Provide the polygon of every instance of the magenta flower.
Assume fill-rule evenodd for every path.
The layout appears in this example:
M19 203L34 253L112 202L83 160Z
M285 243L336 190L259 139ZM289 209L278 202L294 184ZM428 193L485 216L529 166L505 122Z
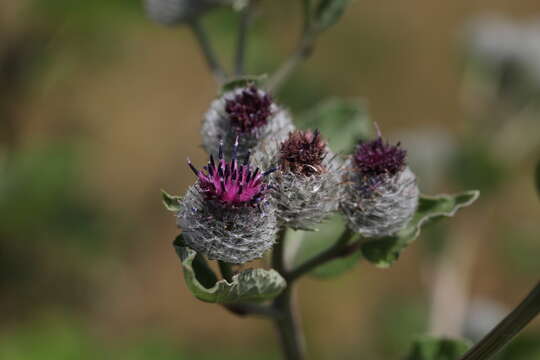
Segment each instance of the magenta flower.
M277 170L273 168L261 173L259 168L252 170L249 164L249 153L243 164L239 165L236 157L238 145L238 138L234 146L232 158L231 162L226 162L223 156L222 144L220 143L217 164L211 154L207 167L206 165L202 171L197 170L188 159L188 164L198 178L198 184L201 192L207 200L215 200L223 205L232 207L253 206L261 201L269 187L264 181L264 177Z

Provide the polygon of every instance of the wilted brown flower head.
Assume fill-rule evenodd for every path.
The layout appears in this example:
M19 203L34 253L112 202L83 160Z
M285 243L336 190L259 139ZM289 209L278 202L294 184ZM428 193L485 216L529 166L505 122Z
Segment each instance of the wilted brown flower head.
M280 149L280 166L282 170L289 170L294 173L309 176L326 172L322 162L327 155L326 146L326 142L322 139L318 130L313 131L309 130L303 131L297 130L290 133L288 139L283 142Z
M268 119L272 114L271 110L272 100L271 95L259 91L255 85L252 85L245 89L239 94L232 99L226 101L225 110L229 116L232 124L239 133L249 133L258 128L267 124Z

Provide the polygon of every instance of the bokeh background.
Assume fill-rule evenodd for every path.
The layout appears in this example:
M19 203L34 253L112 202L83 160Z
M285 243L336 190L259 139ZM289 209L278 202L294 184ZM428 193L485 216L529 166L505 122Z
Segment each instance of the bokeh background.
M187 155L200 165L206 156L200 146L199 129L201 118L217 91L188 28L164 28L147 20L138 1L0 0L0 360L86 359L278 359L280 355L273 327L264 320L237 318L220 307L196 301L184 286L180 266L171 244L177 232L174 219L161 205L160 189L182 194L194 179L184 162ZM408 249L391 269L380 270L362 260L353 270L330 281L307 278L300 283L300 304L312 359L400 359L418 334L446 334L477 339L519 302L540 277L540 203L533 186L533 168L540 155L540 121L534 112L525 116L486 116L485 106L471 84L462 38L463 27L473 17L493 11L518 21L540 16L540 5L535 0L354 1L342 21L321 37L314 54L276 98L298 115L331 97L359 98L390 140L404 142L425 192L432 193L478 188L484 193L475 205L460 212L455 220L439 223ZM263 1L251 39L248 68L253 73L271 72L293 48L300 22L299 1ZM231 59L238 14L220 9L204 20L223 61ZM533 322L501 358L540 360L540 322Z

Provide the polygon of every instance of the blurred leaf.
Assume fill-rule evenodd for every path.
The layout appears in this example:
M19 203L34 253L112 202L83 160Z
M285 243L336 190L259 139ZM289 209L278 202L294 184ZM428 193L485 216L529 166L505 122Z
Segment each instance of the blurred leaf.
M94 0L90 2L66 0L30 0L30 9L35 12L36 19L50 22L51 24L64 25L68 23L73 26L71 29L87 31L91 30L98 31L103 31L104 26L122 24L123 20L137 16L143 19L143 7L140 1L124 0L118 0L114 1L104 0Z
M379 267L388 267L394 263L399 257L400 253L417 238L421 231L421 227L425 225L430 221L440 218L454 216L458 209L471 205L477 199L479 195L478 191L473 190L453 195L440 195L432 197L424 196L420 197L418 208L413 218L409 224L395 235L372 240L367 242L362 245L362 252L365 258Z
M443 338L429 337L422 337L415 341L409 354L406 358L406 360L458 360L467 351L470 346L471 345L462 340L458 340Z
M451 163L451 173L458 185L463 188L469 188L473 187L479 189L483 195L495 192L504 179L507 174L507 166L494 156L489 147L482 139L477 137L469 140L460 147Z
M83 253L90 254L98 245L106 223L99 207L88 197L86 189L81 186L81 176L80 165L85 162L81 159L80 149L70 144L57 143L50 145L15 152L9 164L0 175L0 216L3 220L0 224L0 233L12 240L24 239L26 243L31 240L34 245L41 240L47 240L47 246L51 246L51 241L65 241L65 245L81 249Z
M535 181L536 189L538 193L539 197L540 195L540 160L539 160L536 167L535 172Z
M344 13L346 8L349 3L349 0L320 0L316 9L314 16L314 20L317 30L321 31L325 30L333 25L338 22Z
M287 243L300 242L299 247L293 262L295 267L330 247L338 238L341 233L345 228L345 223L341 216L336 215L324 223L318 226L318 231L289 231L287 235ZM361 257L361 251L356 251L347 256L333 260L315 268L309 275L322 279L338 276L351 269L356 265Z
M333 151L337 153L345 153L351 151L359 140L368 140L371 136L371 123L367 111L361 101L355 100L336 98L331 98L320 103L313 109L302 115L301 120L301 126L304 128L319 129L328 142Z
M167 210L173 212L177 213L176 212L180 211L180 202L182 198L181 196L176 196L168 194L165 190L161 190L162 194L163 202L164 205Z
M221 93L223 93L234 90L234 89L251 85L252 84L258 87L262 87L262 85L267 76L268 75L255 75L245 76L238 78L233 79L225 83L222 87Z
M520 336L515 338L514 340L503 349L497 358L499 360L536 360L540 359L540 342L537 340L540 339L540 331L531 331L520 334Z
M188 287L195 297L206 302L226 304L244 302L256 302L269 300L275 297L285 289L286 283L279 273L274 270L256 269L248 269L233 276L231 284L225 280L217 280L209 268L201 263L202 258L197 258L198 253L183 244L182 235L179 235L173 243L177 253L181 260L184 271L184 278Z

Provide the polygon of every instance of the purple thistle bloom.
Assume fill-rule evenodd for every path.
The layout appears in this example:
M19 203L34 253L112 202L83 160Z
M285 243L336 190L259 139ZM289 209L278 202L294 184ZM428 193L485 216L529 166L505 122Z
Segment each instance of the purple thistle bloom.
M234 126L238 132L245 133L250 133L254 130L267 124L267 120L272 114L271 107L272 103L272 99L270 95L265 93L260 93L258 89L253 84L232 99L226 101L225 110L229 116L232 126Z
M398 143L394 146L387 143L384 143L379 129L377 128L378 135L377 139L366 143L362 143L358 145L354 154L354 162L356 166L363 175L371 176L388 175L392 176L403 170L406 165L406 151L400 148L400 143Z
M220 143L217 164L211 154L207 167L205 166L203 171L197 170L188 159L188 164L197 177L200 190L207 200L217 200L220 204L231 207L253 206L261 201L269 187L263 180L268 175L276 170L275 168L262 172L257 167L253 172L249 164L249 153L243 165L238 165L237 156L238 140L237 138L233 150L232 161L226 162L223 156L222 144Z

